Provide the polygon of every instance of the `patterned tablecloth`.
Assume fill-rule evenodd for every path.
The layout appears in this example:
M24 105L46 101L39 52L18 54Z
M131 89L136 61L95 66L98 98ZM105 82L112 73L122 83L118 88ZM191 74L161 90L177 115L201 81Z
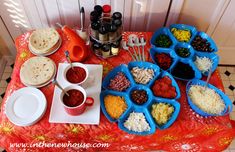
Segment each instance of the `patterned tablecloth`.
M193 112L188 105L185 92L185 82L177 81L181 91L182 97L178 100L181 105L180 113L176 121L170 128L163 130L157 129L154 135L140 136L128 134L119 129L116 123L110 123L101 111L100 124L98 125L59 124L53 123L49 123L49 117L53 95L54 85L50 84L40 89L45 94L48 105L46 112L42 119L34 125L26 127L20 127L13 124L9 121L4 112L7 100L14 91L25 86L21 82L19 76L21 65L28 59L33 56L28 49L28 42L30 31L16 38L17 55L11 81L7 88L0 114L0 147L4 147L8 151L59 151L116 151L121 151L136 150L140 151L153 150L180 151L188 151L192 152L205 151L221 151L227 148L235 136L235 129L232 128L231 121L228 116L203 118ZM131 58L127 52L122 49L119 55L105 60L97 57L91 53L90 57L83 63L90 64L102 64L104 75L108 73L112 68L121 64L130 62ZM58 68L58 63L65 62L64 51L69 42L66 36L60 31L59 32L63 40L61 48L55 53L48 57L55 61ZM223 86L217 69L213 74L210 83L223 90ZM134 33L145 36L148 43L153 33ZM55 148L47 148L54 143L60 143ZM146 47L146 56L148 53L148 58L150 61L148 51L150 46L149 43ZM67 143L68 147L64 148L60 144ZM124 39L131 33L126 32L124 35ZM102 146L106 144L110 145L107 148Z

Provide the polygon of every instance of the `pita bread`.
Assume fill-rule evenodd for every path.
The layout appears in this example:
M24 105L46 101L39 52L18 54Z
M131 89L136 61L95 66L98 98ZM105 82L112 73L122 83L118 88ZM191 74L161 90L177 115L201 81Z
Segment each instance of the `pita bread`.
M38 29L31 33L29 40L29 46L35 53L40 54L46 53L52 51L55 45L58 44L59 40L60 40L60 36L57 31L53 28L48 28L44 29Z
M38 86L46 83L52 79L55 73L56 69L55 64L50 58L44 57L33 57L28 60L21 66L20 73L20 78L23 84L30 86Z

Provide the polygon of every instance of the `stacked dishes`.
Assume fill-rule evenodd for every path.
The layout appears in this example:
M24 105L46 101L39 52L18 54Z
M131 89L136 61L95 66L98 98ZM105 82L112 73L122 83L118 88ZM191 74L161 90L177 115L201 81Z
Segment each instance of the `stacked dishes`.
M35 55L43 56L47 56L52 54L56 52L59 48L61 45L62 41L58 32L53 28L47 28L45 29L38 29L32 32L29 39L29 44L28 46L30 51Z
M29 59L21 66L20 73L20 79L22 83L26 86L29 86L39 88L44 86L50 83L53 78L55 77L56 71L56 66L54 62L50 58L44 57L33 57Z
M217 52L217 48L214 42L206 33L202 32L198 32L195 27L187 25L181 24L174 24L167 28L162 28L156 31L151 39L151 43L152 47L150 51L151 57L154 62L162 69L167 71L171 73L175 78L183 80L190 80L196 78L200 79L203 75L207 76L210 70L214 71L218 65L219 61L219 56L214 52Z
M11 95L6 103L5 111L6 115L10 121L16 125L21 126L29 126L34 124L40 120L46 111L47 103L46 99L43 93L39 90L35 88L30 87L26 87L20 89L16 91Z
M147 62L131 62L127 65L121 65L112 70L105 78L102 85L105 90L101 92L100 98L101 104L101 108L103 112L107 119L111 122L117 122L120 129L131 134L145 135L155 133L156 128L163 129L168 128L175 121L178 116L180 108L180 104L176 101L180 96L180 91L178 86L173 77L169 73L164 71L160 72L158 66L154 64ZM158 92L162 92L163 96L159 95ZM162 109L166 109L159 112L159 107Z

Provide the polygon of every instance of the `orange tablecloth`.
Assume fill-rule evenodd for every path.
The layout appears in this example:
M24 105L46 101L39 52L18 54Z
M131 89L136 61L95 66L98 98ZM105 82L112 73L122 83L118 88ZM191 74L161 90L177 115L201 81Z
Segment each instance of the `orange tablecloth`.
M178 100L181 105L180 113L175 123L170 128L163 130L159 130L157 129L155 134L146 136L140 136L128 134L119 129L116 123L110 123L101 112L100 125L57 124L53 123L49 123L49 116L53 94L54 85L50 84L40 89L46 96L48 104L47 110L44 116L39 122L32 126L24 127L20 127L13 124L8 120L4 112L4 106L11 94L18 89L24 87L19 78L19 73L21 65L28 59L34 55L29 52L28 47L28 40L30 32L20 35L16 40L17 56L11 82L10 83L7 88L0 114L0 147L4 147L8 151L20 151L24 150L29 151L79 151L120 151L137 150L141 151L148 150L155 150L159 149L169 151L208 151L220 151L226 149L235 135L235 130L232 126L228 116L218 117L203 118L193 112L187 103L187 100L185 94L185 82L177 81L180 87L182 97ZM84 63L102 64L104 69L104 74L106 74L114 67L122 63L128 63L132 59L126 51L122 50L118 56L106 60L100 59L92 54L88 58ZM59 32L63 40L62 47L55 53L48 57L54 60L57 66L61 62L65 62L64 51L68 43L66 36L60 31ZM70 143L69 147L63 148L48 148L42 145L41 148L35 147L34 143ZM223 90L223 86L218 71L215 71L212 76L210 83ZM86 143L88 147L77 147L71 146L74 143ZM148 42L152 35L152 33L135 33L143 35L146 37ZM99 144L109 143L109 147L101 147ZM19 143L18 147L11 146L15 143ZM146 51L150 47L149 43L146 48ZM131 33L124 33L124 37L129 34ZM29 145L22 145L26 143Z

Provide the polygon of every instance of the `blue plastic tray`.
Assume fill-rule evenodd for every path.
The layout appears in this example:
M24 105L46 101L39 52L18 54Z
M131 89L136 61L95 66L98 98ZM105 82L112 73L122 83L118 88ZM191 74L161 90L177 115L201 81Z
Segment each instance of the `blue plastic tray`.
M150 50L150 55L155 64L157 64L155 58L155 54L158 53L165 53L169 54L172 58L173 62L169 69L165 70L167 71L171 73L171 72L179 61L183 62L184 63L188 63L194 71L195 73L195 77L191 79L185 79L177 77L174 78L186 81L189 81L196 78L201 79L202 75L207 76L209 72L202 73L197 67L194 63L196 56L204 56L210 58L213 62L212 72L214 72L218 65L220 57L214 53L218 51L217 47L215 43L206 33L197 31L195 27L187 25L181 24L173 24L168 28L162 28L156 31L153 35L150 42L152 47ZM197 51L190 45L193 40L197 35L201 36L203 38L207 39L210 44L211 44L211 48L215 50L214 51L210 53ZM190 39L187 43L178 41L170 31L172 28L183 29L185 29L190 30L191 34L191 38ZM167 34L172 41L172 45L168 48L155 47L154 43L158 35L162 34ZM188 48L191 54L189 57L185 58L179 57L175 51L178 47L181 47Z
M179 87L175 80L174 79L168 72L164 71L160 72L158 66L152 63L146 62L131 62L127 65L121 65L113 69L104 79L102 86L105 90L101 92L100 97L101 104L101 108L103 112L107 119L111 122L117 122L120 129L131 134L144 135L152 134L156 131L156 127L161 129L165 129L169 127L176 119L178 115L180 108L179 103L175 100L179 98L180 98L180 92ZM153 103L158 102L166 102L172 104L175 108L175 110L170 120L165 125L161 126L157 126L151 115L151 112L149 108ZM154 96L152 92L151 87L156 79L166 76L167 76L172 80L172 84L176 89L177 96L173 99L169 99L157 97ZM109 94L124 97L125 101L128 106L127 110L121 115L119 119L114 119L110 117L106 110L104 103L104 97ZM150 127L150 131L144 132L137 132L131 131L124 127L123 124L127 119L130 116L128 115L132 112L140 112L144 114L148 123L149 123ZM149 83L145 85L136 83L130 71L134 67L153 69L154 71L154 77ZM109 85L110 79L114 78L115 76L118 72L123 72L131 83L131 86L125 91L121 92L110 90L107 86ZM147 92L148 98L147 102L141 105L136 104L135 102L131 100L131 92L134 90L144 90Z
M201 115L206 117L207 116L222 116L231 112L232 110L233 105L231 101L228 96L224 94L221 90L210 84L208 84L208 88L212 89L217 93L219 94L221 98L224 102L225 106L226 106L224 110L221 114L216 115L214 114L210 114L203 111L198 107L194 104L188 95L188 92L192 84L193 85L198 85L205 86L206 84L206 82L201 80L195 80L197 79L193 80L192 80L187 83L186 90L188 101L189 104L192 109L197 113Z

